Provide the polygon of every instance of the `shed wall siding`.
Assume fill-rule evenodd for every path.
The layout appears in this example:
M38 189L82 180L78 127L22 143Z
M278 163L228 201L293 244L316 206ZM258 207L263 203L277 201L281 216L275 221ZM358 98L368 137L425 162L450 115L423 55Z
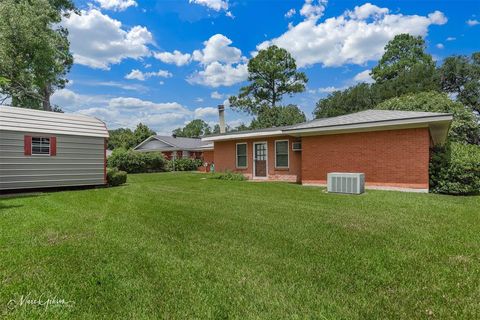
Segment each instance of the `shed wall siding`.
M105 143L103 137L88 137L68 135L58 135L30 132L0 131L0 190L33 188L40 187L55 187L89 185L104 185L104 152ZM43 156L39 155L25 156L24 151L24 135L49 137L53 136L57 137L57 144L56 156Z

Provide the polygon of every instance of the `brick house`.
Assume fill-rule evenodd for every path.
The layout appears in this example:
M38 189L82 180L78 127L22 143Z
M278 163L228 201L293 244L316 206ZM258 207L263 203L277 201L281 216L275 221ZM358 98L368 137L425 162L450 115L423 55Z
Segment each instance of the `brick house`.
M444 143L452 120L452 114L421 112L371 110L330 118L318 119L291 126L248 131L226 133L204 137L202 141L214 143L214 160L216 172L228 170L243 173L248 179L289 181L309 185L325 185L328 172L361 172L365 174L366 186L372 188L408 190L426 192L429 188L429 154L431 146Z
M148 138L134 148L135 151L144 152L148 152L153 151L160 152L169 160L174 158L178 159L182 158L201 159L209 163L213 161L213 144L210 142L205 142L197 138L188 138L172 136L165 136L155 135Z

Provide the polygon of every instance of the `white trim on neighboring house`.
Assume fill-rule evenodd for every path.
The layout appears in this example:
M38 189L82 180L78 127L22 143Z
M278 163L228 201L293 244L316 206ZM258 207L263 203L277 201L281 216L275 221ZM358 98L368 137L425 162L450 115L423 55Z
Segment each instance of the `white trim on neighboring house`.
M269 176L268 169L268 142L266 141L255 141L257 142L253 142L253 148L252 152L253 156L253 168L252 177L255 179L268 179L268 174ZM255 145L258 144L265 144L266 146L266 156L265 154L266 162L266 173L265 177L261 176L260 177L256 176L255 171L256 171L255 164Z
M238 142L240 143L236 143L235 149L236 153L236 159L235 157L236 167L238 169L247 169L248 167L248 143L246 142ZM237 146L241 144L247 145L246 146L246 165L243 167L238 165L238 150Z
M149 142L154 139L158 140L155 136L151 136L149 137L143 141L138 145L133 148L133 150L137 150L137 148L138 148Z
M289 169L290 147L290 143L289 139L281 139L279 140L275 140L274 143L274 167L280 169ZM277 159L276 146L277 142L287 142L287 166L277 166Z

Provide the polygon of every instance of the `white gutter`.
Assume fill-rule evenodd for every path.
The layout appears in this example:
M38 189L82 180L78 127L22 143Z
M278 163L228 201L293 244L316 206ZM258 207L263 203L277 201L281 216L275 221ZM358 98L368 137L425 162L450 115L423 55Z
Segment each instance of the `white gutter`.
M285 132L281 130L277 130L275 131L270 131L245 133L231 134L222 135L209 137L202 138L202 141L219 141L232 140L246 138L262 137L269 136L273 136L285 134Z

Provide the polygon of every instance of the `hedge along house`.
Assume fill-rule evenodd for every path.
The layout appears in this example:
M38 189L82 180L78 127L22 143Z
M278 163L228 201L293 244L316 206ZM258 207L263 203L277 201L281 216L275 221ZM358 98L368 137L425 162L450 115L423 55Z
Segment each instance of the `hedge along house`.
M106 184L106 143L108 136L108 132L104 123L98 119L86 116L60 113L21 108L5 107L1 106L0 111L0 190L7 190L75 186L93 186Z
M444 143L452 120L452 114L423 112L368 110L362 112L329 118L318 119L291 126L239 132L235 132L205 137L203 141L214 142L214 162L217 171L234 171L242 173L249 179L262 180L280 180L301 183L307 185L326 185L328 172L359 172L365 174L366 186L371 188L392 189L427 192L429 188L429 154L431 146Z
M172 136L165 136L155 135L148 138L134 148L135 151L144 152L161 152L167 160L174 159L179 159L183 158L200 159L209 162L213 162L213 143L209 142L205 142L197 138L188 138Z

